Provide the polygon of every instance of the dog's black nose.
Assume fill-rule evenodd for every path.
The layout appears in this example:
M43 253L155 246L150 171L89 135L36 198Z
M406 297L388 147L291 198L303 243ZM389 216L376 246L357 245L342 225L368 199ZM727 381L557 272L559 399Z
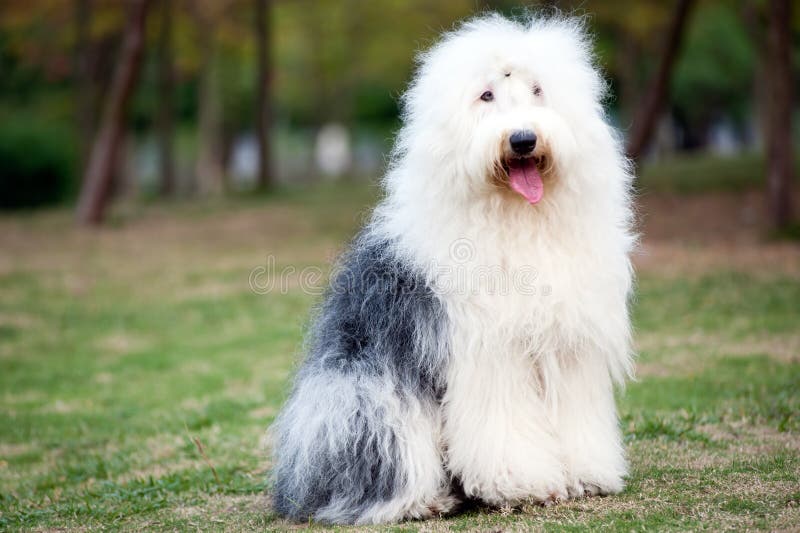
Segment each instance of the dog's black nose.
M537 138L534 132L530 130L521 130L513 133L510 137L510 144L513 151L519 155L526 155L532 152L536 145Z

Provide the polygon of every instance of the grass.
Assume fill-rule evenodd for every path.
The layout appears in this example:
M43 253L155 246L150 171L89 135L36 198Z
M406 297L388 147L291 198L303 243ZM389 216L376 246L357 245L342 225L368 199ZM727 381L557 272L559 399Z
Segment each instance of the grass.
M144 206L117 215L113 227L90 232L73 229L69 213L57 211L0 219L0 408L0 530L35 529L283 530L293 527L272 514L265 494L270 463L265 430L281 405L297 358L308 309L317 299L301 290L300 267L324 268L362 219L376 191L352 185L283 192L271 198L243 198L206 205ZM512 514L477 508L451 518L387 527L386 531L586 530L790 529L800 523L800 305L800 275L740 268L733 264L684 276L641 270L634 314L640 355L639 378L620 393L621 418L632 469L626 491L619 496L571 502L549 508L526 506ZM271 254L278 269L295 264L298 270L284 272L285 289L257 295L247 281L255 268L266 265Z

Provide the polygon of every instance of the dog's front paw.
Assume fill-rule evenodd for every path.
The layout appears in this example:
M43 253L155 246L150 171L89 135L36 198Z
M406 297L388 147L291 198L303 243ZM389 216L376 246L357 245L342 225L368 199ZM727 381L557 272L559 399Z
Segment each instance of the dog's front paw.
M479 497L487 504L500 508L515 508L527 504L539 505L543 507L550 507L566 501L570 498L566 487L561 487L551 486L549 487L530 487L521 491L517 490L503 493L484 493Z
M462 479L463 487L467 495L480 499L490 505L500 508L509 507L514 507L527 503L532 503L550 506L567 499L569 495L563 475L557 468L550 471L527 472L523 470L513 470L509 469L501 474L490 476L481 480L473 479Z
M569 498L580 498L598 496L604 496L619 493L624 488L624 484L622 478L611 478L611 479L600 481L585 481L577 479L568 484L567 489Z
M550 507L567 500L569 496L566 486L552 486L544 493L546 494L535 495L529 498L528 501L532 501L546 507Z
M544 500L539 502L543 507L550 507L567 500L569 496L568 490L562 490L553 492Z

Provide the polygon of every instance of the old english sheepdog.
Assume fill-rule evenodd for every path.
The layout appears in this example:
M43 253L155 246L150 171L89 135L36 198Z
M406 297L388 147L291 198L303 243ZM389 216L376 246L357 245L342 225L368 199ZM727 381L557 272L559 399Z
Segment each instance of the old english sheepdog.
M403 123L384 182L386 195L332 274L330 287L309 334L308 352L285 407L274 424L274 508L293 520L364 524L423 518L451 511L464 497L500 507L616 493L622 490L626 467L613 390L632 372L631 331L628 309L633 277L629 254L635 241L630 202L631 170L602 106L605 85L595 66L583 21L562 16L513 20L490 15L467 21L420 56L417 73L404 97Z

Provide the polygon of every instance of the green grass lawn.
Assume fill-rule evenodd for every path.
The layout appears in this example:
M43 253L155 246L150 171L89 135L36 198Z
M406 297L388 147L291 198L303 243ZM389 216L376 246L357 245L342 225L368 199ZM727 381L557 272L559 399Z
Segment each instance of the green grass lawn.
M268 496L269 445L264 433L280 406L298 358L304 323L316 297L305 293L298 275L287 275L284 289L257 295L247 282L252 271L274 256L276 268L315 266L323 270L362 219L376 192L366 187L351 186L282 193L268 199L242 199L210 205L148 206L116 218L112 228L85 232L72 228L70 213L57 211L0 220L0 529L59 529L282 530L293 527L271 513ZM634 313L640 354L638 379L620 393L621 415L632 469L626 491L618 496L570 502L549 508L527 506L510 514L478 508L452 518L390 526L389 531L585 530L793 529L800 523L800 277L781 271L739 269L731 266L683 276L641 271Z

